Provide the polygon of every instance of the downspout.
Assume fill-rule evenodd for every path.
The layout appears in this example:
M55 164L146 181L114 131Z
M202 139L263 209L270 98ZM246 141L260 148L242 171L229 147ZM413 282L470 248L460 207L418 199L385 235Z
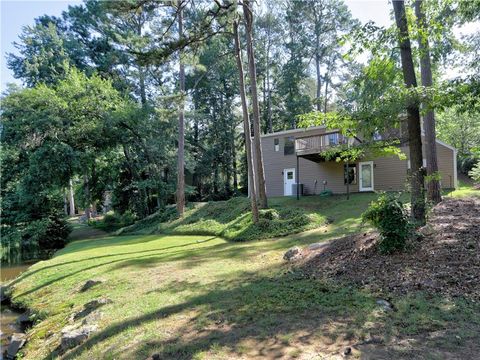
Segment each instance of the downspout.
M297 171L296 178L296 192L297 200L299 200L299 178L300 174L299 169L299 158L297 154L296 159L296 173Z

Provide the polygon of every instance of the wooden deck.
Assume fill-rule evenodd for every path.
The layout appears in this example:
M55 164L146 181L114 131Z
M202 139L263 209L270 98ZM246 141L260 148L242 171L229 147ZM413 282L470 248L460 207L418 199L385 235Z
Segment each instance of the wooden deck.
M313 161L326 161L320 153L338 145L349 144L353 146L360 144L360 140L353 137L347 137L343 135L338 131L325 133L325 134L301 137L295 138L295 147L297 156L306 158Z

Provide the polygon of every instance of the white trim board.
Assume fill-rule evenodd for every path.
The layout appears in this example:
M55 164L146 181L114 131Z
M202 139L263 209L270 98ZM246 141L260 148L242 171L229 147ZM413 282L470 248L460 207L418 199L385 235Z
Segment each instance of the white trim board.
M454 151L456 151L456 148L440 140L436 139L436 141L437 143L442 145Z
M458 173L457 166L457 149L453 149L454 155L453 163L454 169L454 188L457 189L458 189L458 176L457 171Z

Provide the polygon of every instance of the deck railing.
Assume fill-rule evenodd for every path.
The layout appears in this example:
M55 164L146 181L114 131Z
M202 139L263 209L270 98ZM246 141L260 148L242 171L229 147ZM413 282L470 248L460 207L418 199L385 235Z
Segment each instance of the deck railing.
M354 145L359 143L358 139L344 136L340 132L331 132L323 134L301 137L295 139L295 149L298 156L305 155L317 153L317 154L331 147L349 143L350 145Z

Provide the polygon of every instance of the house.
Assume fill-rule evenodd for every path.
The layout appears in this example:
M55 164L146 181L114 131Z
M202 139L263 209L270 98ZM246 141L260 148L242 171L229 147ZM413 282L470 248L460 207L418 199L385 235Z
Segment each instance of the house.
M347 165L333 160L328 161L321 153L332 146L349 143L353 147L363 142L358 138L346 138L337 130L328 130L323 126L302 129L296 129L266 134L261 137L267 196L287 196L296 195L296 187L298 182L299 191L305 195L317 194L326 189L339 194L347 192ZM396 156L369 158L362 159L348 165L349 183L349 192L356 192L401 190L405 188L410 163L408 159L409 154L408 147L402 147L402 151L406 154L408 160L401 160ZM456 149L449 145L437 140L437 151L439 172L441 177L440 183L443 189L457 187ZM425 153L424 148L424 166L426 166Z

